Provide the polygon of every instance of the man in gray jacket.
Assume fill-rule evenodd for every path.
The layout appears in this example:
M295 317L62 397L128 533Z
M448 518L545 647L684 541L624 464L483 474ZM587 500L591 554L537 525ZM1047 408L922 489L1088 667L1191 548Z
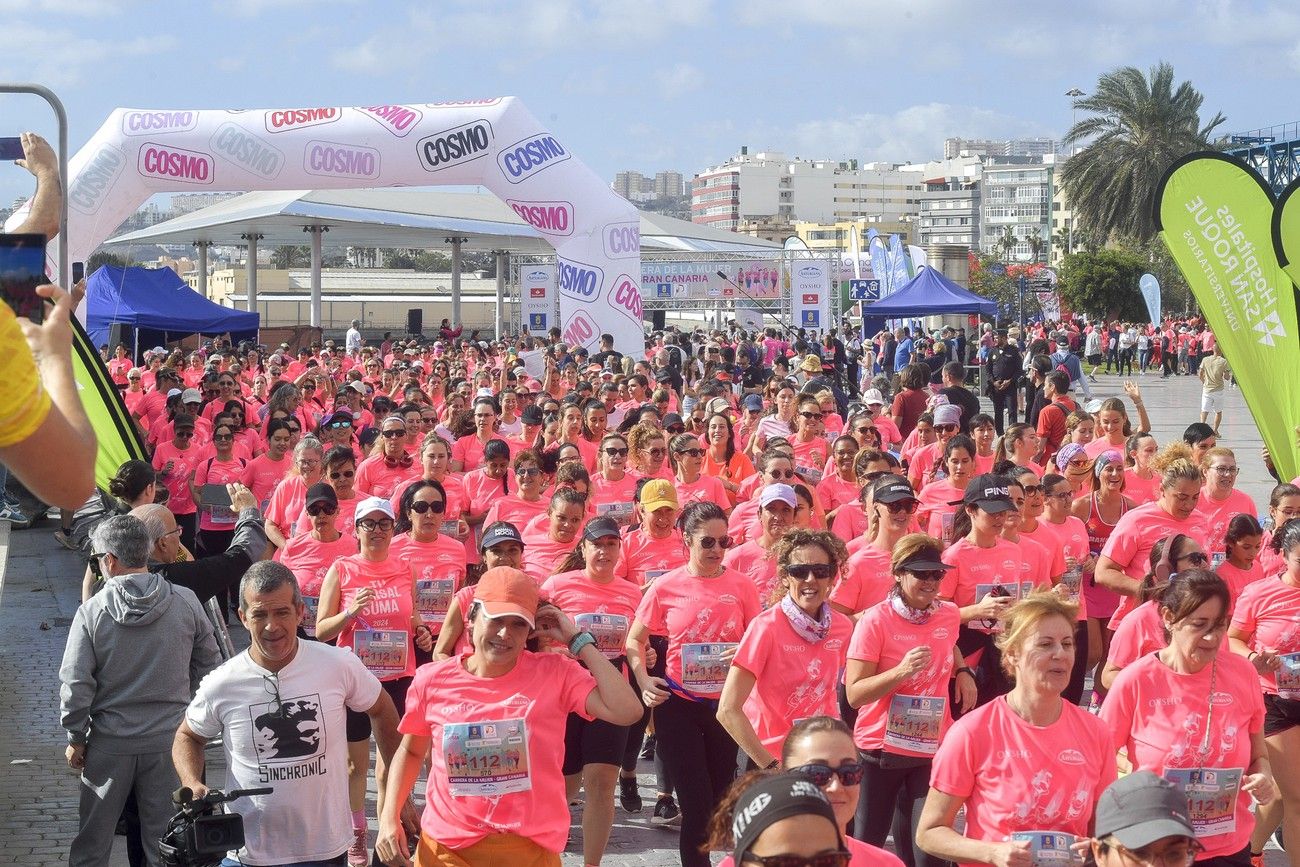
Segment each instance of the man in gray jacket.
M116 824L128 795L135 790L147 862L159 865L158 842L173 811L169 795L180 784L170 759L171 739L200 680L221 662L210 623L192 590L176 586L146 568L152 541L140 519L128 515L108 518L91 533L92 553L105 577L106 588L81 605L73 620L60 670L61 723L68 733L67 760L71 768L81 771L79 831L71 843L70 866L107 865Z

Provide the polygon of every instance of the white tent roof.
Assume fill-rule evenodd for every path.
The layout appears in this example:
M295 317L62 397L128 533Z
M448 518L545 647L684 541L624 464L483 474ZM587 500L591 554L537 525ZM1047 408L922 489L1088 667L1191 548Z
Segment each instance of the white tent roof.
M252 192L153 226L110 239L104 246L135 244L187 244L240 245L241 235L258 233L263 248L307 244L304 226L323 225L330 229L324 240L331 245L441 249L452 235L469 239L461 248L468 252L503 250L525 254L548 254L554 251L544 237L493 194L387 188L383 189ZM780 249L780 244L643 211L640 218L642 251L739 252Z

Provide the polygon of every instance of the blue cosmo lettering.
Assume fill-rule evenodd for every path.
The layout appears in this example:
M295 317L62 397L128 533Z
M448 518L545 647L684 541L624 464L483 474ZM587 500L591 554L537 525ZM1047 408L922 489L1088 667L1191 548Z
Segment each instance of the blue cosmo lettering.
M121 151L114 147L106 145L92 156L76 175L70 186L68 200L70 207L86 215L95 214L104 198L122 172L126 161Z
M510 207L526 222L536 228L551 234L568 236L572 231L572 205L568 202L534 202L507 200Z
M602 277L598 270L590 266L584 267L578 264L561 261L557 262L558 287L561 291L583 298L592 298L598 290L602 282Z
M213 180L212 159L209 155L152 143L145 143L141 149L139 159L139 170L142 175L171 179L188 183L211 184Z
M193 128L197 121L197 111L133 111L126 114L123 120L123 132L127 135L137 135L149 133L185 131Z
M511 183L518 183L557 163L567 160L571 157L552 135L542 135L537 137L526 139L502 150L498 157L498 162Z
M304 169L308 174L362 178L376 178L379 174L380 157L378 151L373 149L322 141L310 141L306 147Z
M227 123L218 129L212 140L214 150L228 157L239 166L254 174L268 179L276 177L280 172L284 163L283 154L276 148L233 123Z
M417 145L417 153L423 167L430 172L439 171L486 156L493 141L492 129L487 120L477 120L458 127L438 132L419 141Z

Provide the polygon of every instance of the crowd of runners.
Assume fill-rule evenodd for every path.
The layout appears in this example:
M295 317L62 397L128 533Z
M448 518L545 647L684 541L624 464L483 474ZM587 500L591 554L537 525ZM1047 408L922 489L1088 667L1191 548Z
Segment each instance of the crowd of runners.
M147 551L132 548L133 518L107 518L89 534L92 573L64 663L63 715L73 767L83 767L131 707L94 688L100 621L130 625L160 591L137 581L143 562L225 558L259 526L267 541L214 597L239 611L253 646L218 666L199 638L185 658L198 691L170 696L173 779L203 792L203 744L221 734L231 785L275 787L242 804L247 842L230 863L557 864L567 844L600 865L618 809L677 833L682 865L708 865L710 848L758 864L1044 867L1087 856L1110 865L1249 867L1276 829L1300 841L1300 486L1282 479L1264 504L1237 490L1238 457L1203 420L1174 442L1157 442L1136 381L1123 382L1124 397L1092 398L1088 381L1107 357L1145 369L1189 350L1187 373L1217 353L1210 333L1194 321L1158 331L1071 321L978 335L891 330L863 343L728 331L653 334L644 354L623 355L608 337L591 353L549 337L486 343L445 324L437 337L368 345L354 326L341 341L271 350L217 344L187 355L157 349L136 363L120 346L106 362L152 451L151 466L124 465L113 493L144 527ZM86 804L110 789L83 778L83 863L95 863L126 796L113 795L87 823ZM1130 833L1150 802L1178 821L1143 825L1169 834ZM654 791L637 785L638 760L654 758ZM136 791L146 857L155 821ZM778 834L783 818L822 817L796 834ZM379 786L378 815L366 815L367 781ZM424 809L418 816L409 797L423 775ZM1137 794L1122 791L1102 796L1123 772ZM157 679L130 687L157 703ZM380 828L374 852L367 848L368 819Z

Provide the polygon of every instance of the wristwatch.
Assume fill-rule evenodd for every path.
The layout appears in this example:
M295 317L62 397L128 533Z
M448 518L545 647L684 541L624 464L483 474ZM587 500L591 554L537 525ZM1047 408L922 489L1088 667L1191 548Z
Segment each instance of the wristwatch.
M954 679L956 675L964 672L970 675L974 680L975 674L974 670L967 666L963 666L958 668L954 671Z
M596 644L596 640L590 632L583 631L578 633L569 641L568 646L569 652L576 657L585 646Z

